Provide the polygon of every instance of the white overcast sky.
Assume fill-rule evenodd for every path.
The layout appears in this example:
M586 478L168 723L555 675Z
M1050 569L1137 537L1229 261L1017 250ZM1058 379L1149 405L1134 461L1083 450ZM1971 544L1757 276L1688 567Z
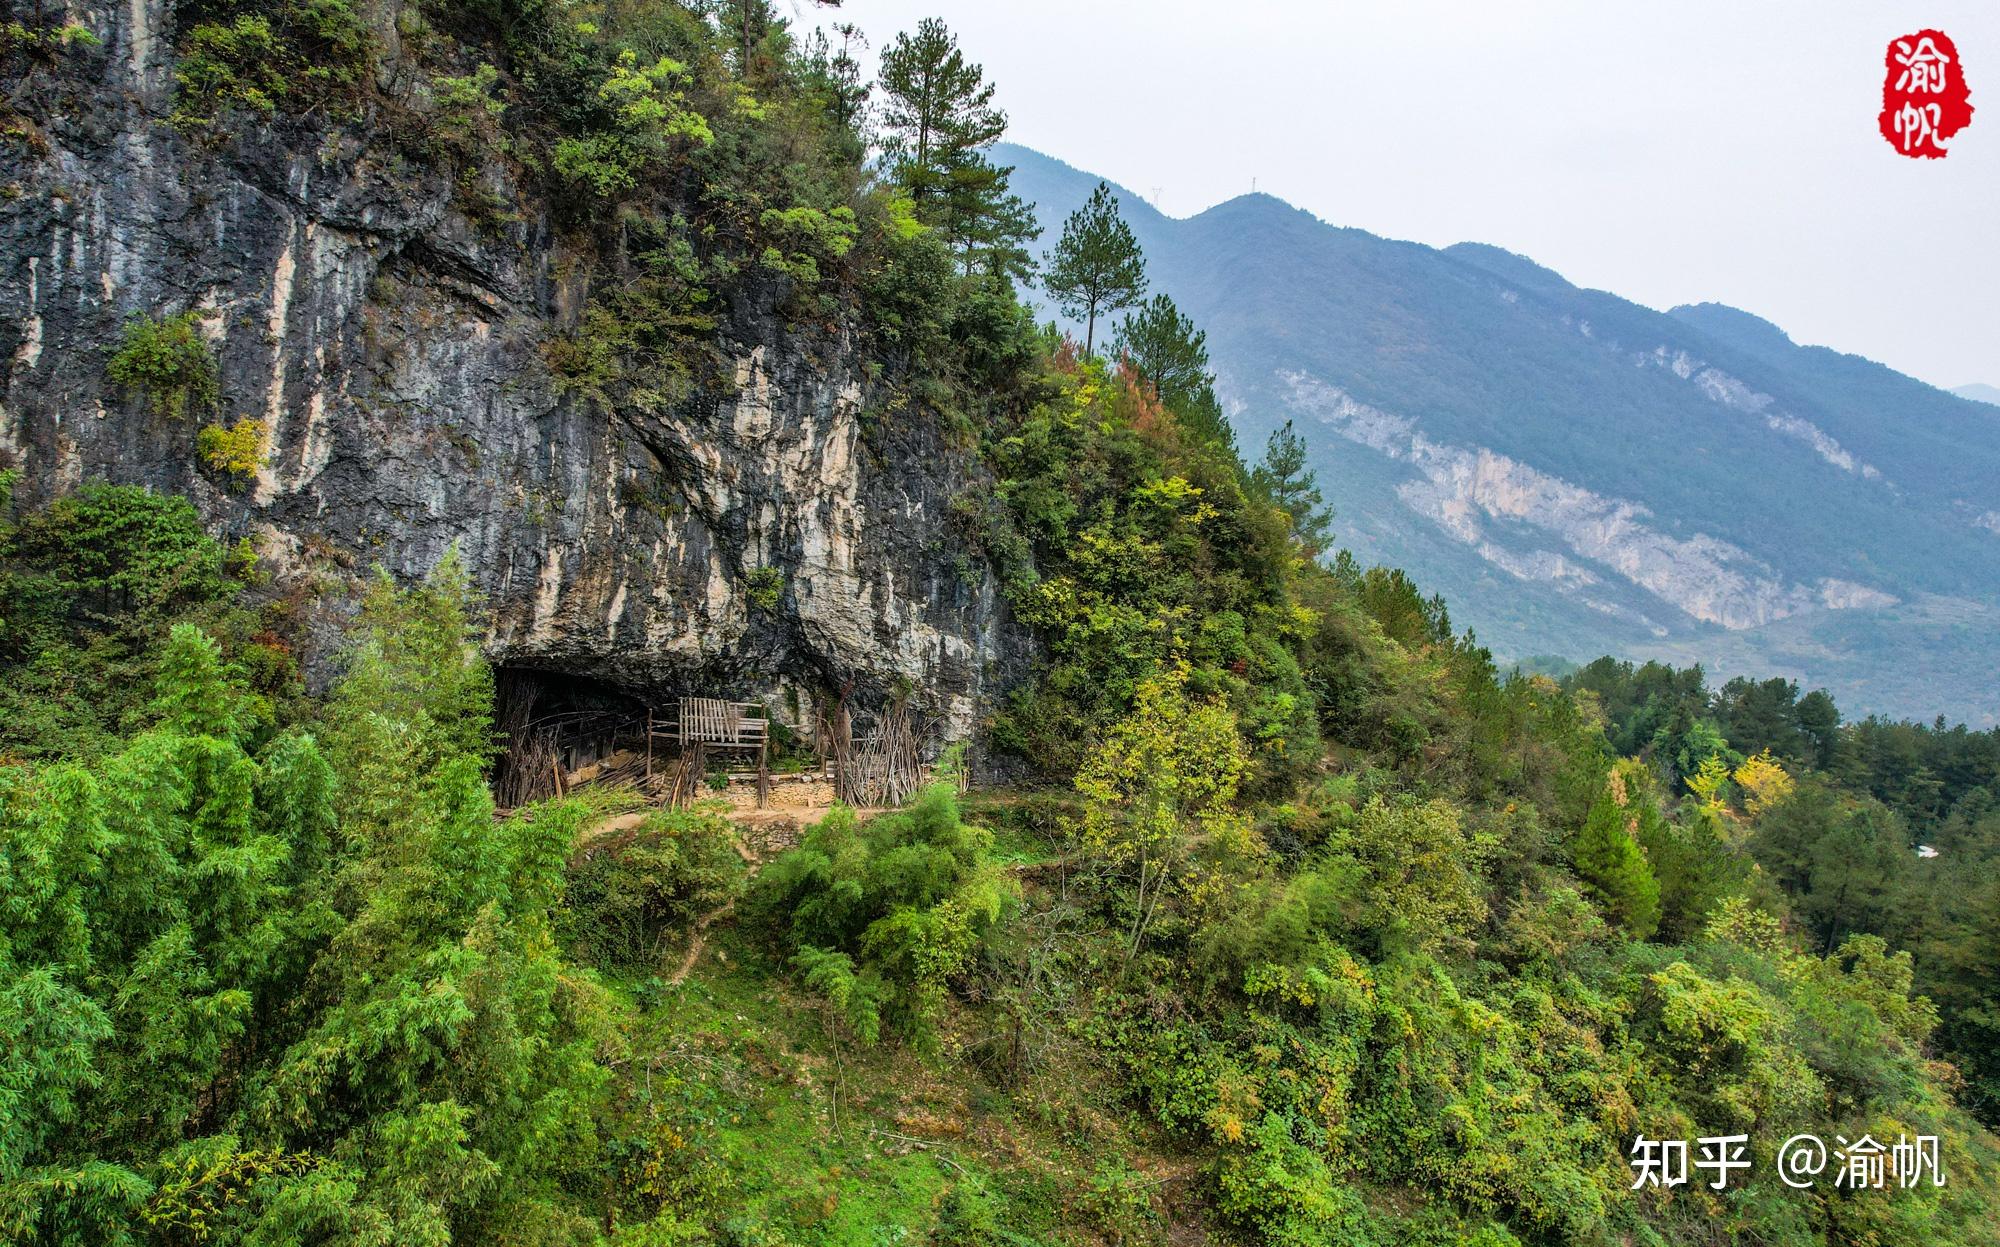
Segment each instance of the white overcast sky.
M1769 317L1801 341L1868 355L1935 384L2000 383L2000 3L1995 0L1380 0L927 0L850 0L832 12L786 0L803 22L856 21L872 43L864 61L924 16L942 16L985 70L1012 122L1009 138L1134 189L1174 216L1190 215L1258 186L1334 223L1436 245L1474 239L1524 253L1577 282L1657 307L1715 299ZM1977 113L1943 162L1898 157L1876 132L1884 51L1890 39L1923 27L1941 28L1959 45Z

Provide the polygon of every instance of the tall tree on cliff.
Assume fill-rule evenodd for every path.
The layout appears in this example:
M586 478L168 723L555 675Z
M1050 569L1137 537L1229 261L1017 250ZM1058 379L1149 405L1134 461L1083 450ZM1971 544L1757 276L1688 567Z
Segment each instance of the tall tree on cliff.
M825 29L817 31L805 46L805 61L825 96L828 110L843 132L858 134L865 132L872 85L864 79L855 52L868 41L855 23L838 23L830 29L841 40L836 47Z
M961 250L967 274L982 270L996 277L1025 282L1032 272L1033 262L1024 245L1038 234L1032 206L1008 191L1008 181L1014 167L994 165L983 153L973 151L956 160L947 173L945 196L948 239Z
M1087 203L1069 216L1061 238L1052 253L1043 285L1067 315L1086 320L1086 355L1093 349L1095 319L1140 302L1148 288L1143 254L1130 227L1120 216L1118 201L1106 183L1100 182Z
M1313 556L1323 553L1332 543L1332 512L1325 505L1315 472L1308 466L1307 443L1296 432L1292 421L1288 420L1269 437L1264 458L1251 473L1252 484L1291 518L1292 537Z
M734 58L738 78L746 83L768 78L782 59L784 42L771 43L773 35L784 36L786 24L773 13L770 0L714 0L714 18ZM812 0L816 7L837 9L843 0Z
M1008 191L1012 167L994 165L985 150L1005 134L1007 115L992 105L993 85L985 82L981 66L967 61L946 24L935 18L922 20L914 34L900 33L883 55L881 66L883 144L891 177L911 194L920 220L939 229L964 256L968 273L981 266L1008 278L1026 275L1027 256L1022 243L1034 233L1030 208Z
M1179 417L1182 424L1207 440L1233 447L1233 435L1214 392L1215 377L1210 367L1204 332L1179 310L1169 295L1161 292L1120 323L1112 344L1112 354L1125 362L1156 393L1162 403Z

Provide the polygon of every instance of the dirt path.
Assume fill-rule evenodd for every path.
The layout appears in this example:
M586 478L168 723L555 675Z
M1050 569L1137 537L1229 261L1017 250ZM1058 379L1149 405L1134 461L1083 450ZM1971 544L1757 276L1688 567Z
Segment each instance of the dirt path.
M600 819L585 830L578 838L577 847L582 848L598 840L638 827L653 810L642 809L620 814L610 815Z
M707 928L713 923L732 913L736 902L733 898L697 920L689 942L680 963L666 981L669 987L678 987L686 980L705 949Z

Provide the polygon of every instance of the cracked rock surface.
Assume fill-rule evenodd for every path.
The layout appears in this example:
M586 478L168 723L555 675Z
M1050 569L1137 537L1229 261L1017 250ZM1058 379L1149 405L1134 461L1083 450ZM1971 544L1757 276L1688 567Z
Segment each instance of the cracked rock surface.
M948 506L977 470L926 418L887 418L865 437L860 416L873 397L865 349L852 325L792 328L755 286L733 292L721 314L718 376L657 415L609 409L560 393L544 362L543 343L573 327L588 294L577 275L589 268L531 206L505 225L477 227L456 209L449 174L417 163L366 130L238 126L232 141L206 149L169 126L168 8L159 0L71 10L103 40L18 92L12 107L31 133L0 205L0 463L23 468L22 495L39 498L94 478L188 494L217 534L251 539L279 583L316 585L315 669L323 671L350 588L374 564L403 579L423 576L455 542L491 608L489 651L502 664L591 677L649 697L701 692L741 697L854 688L863 702L904 686L951 737L970 733L983 703L1022 671L1026 645L984 560L953 547ZM154 414L109 383L104 366L128 318L198 310L221 372L221 410L179 422ZM203 469L193 446L202 423L266 420L270 448L255 479L233 487Z

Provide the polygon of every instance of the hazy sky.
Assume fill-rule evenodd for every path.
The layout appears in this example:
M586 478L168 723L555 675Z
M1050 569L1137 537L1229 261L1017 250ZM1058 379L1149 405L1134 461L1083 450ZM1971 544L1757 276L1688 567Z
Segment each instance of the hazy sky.
M1014 140L1131 187L1174 216L1189 215L1258 186L1334 223L1436 245L1477 239L1529 255L1573 280L1659 308L1714 299L1773 319L1797 340L1869 355L1935 384L2000 383L2000 3L1988 0L1673 0L1294 0L851 0L824 17L801 0L784 0L806 21L854 20L873 43L865 59L924 16L942 16L999 89ZM1932 25L1958 43L1977 113L1943 162L1899 157L1876 133L1884 51L1890 39Z

